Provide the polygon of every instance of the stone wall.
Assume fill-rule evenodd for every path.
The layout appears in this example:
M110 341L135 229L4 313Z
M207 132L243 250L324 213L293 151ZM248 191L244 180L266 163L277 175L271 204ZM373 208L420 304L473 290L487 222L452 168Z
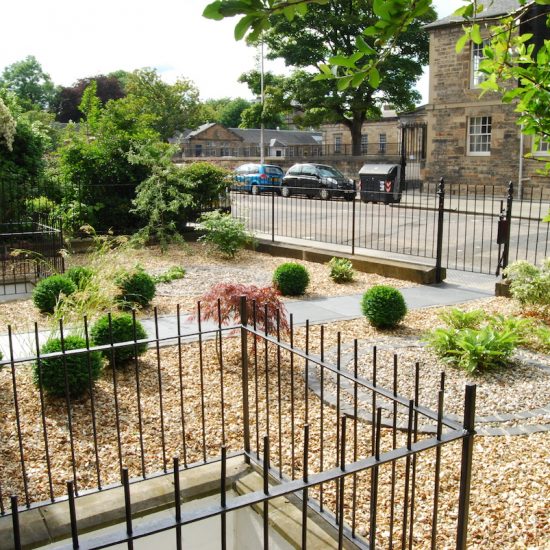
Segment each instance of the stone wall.
M460 25L437 28L431 31L430 44L430 103L427 107L428 117L428 150L425 176L427 183L434 183L442 176L449 184L464 183L480 185L503 185L511 180L518 186L520 165L520 131L513 105L503 105L498 94L489 93L480 98L480 89L471 89L471 49L467 47L460 53L456 54L455 45L463 31ZM487 156L470 156L467 151L468 125L469 117L492 116L491 154ZM534 160L524 159L522 184L526 187L550 187L550 178L541 176L536 172L542 166ZM524 145L524 154L532 150L531 140L527 138Z

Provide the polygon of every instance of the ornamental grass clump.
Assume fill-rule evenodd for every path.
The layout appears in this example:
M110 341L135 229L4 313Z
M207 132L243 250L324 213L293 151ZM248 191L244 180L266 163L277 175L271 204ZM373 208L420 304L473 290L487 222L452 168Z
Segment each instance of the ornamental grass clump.
M77 288L71 279L63 275L58 274L46 278L39 281L33 291L32 297L34 305L43 313L52 314L57 305L64 296L68 296L75 292Z
M146 352L147 346L146 342L136 343L137 340L142 340L147 339L147 334L142 324L136 320L134 326L134 319L132 315L127 313L119 313L110 315L111 322L109 322L109 315L106 315L97 320L93 326L90 333L93 344L98 346L124 342L129 342L128 346L120 347L116 347L102 351L103 356L107 358L111 366L115 366L119 367L141 355Z
M342 283L351 282L354 276L354 272L352 263L349 259L333 257L328 264L330 271L330 278L336 283Z
M75 285L79 289L86 287L91 280L94 274L94 270L88 267L82 266L75 266L66 271L65 276L69 278Z
M33 364L33 378L36 385L41 385L45 392L53 396L60 397L65 396L68 387L70 397L78 397L84 394L90 386L100 375L102 367L102 358L99 352L86 350L86 341L81 337L74 335L67 335L63 341L59 338L50 338L40 349L40 356L63 351L76 350L83 350L82 353L67 354L57 357L44 357Z
M293 262L288 262L278 266L274 272L273 277L273 285L285 296L298 296L304 294L310 281L310 277L308 271L303 265Z
M118 276L115 281L119 290L116 300L121 309L131 309L135 307L147 307L155 295L156 291L156 287L154 279L139 266L132 272L125 272Z
M363 313L368 320L374 327L382 329L395 327L405 316L407 312L407 307L403 296L401 292L395 288L383 285L375 285L362 296L361 307Z

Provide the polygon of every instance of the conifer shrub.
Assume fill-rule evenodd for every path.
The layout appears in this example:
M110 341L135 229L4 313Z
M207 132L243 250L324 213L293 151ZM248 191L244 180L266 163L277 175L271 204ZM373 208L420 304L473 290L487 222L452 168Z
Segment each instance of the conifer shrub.
M401 292L395 288L383 285L375 285L363 295L361 306L362 312L372 325L382 329L395 327L405 316L407 312L407 307L403 296Z
M66 387L65 370L67 378L69 393L71 397L78 397L85 393L93 382L99 377L102 367L102 361L101 354L96 351L86 351L86 341L81 337L74 335L69 335L64 338L63 346L60 338L51 338L45 342L40 351L41 356L52 353L72 350L83 350L82 353L68 354L57 357L44 357L33 364L33 379L37 386L41 383L45 392L53 396L61 397L66 395Z
M109 325L109 315L105 315L96 321L91 330L91 338L94 345L108 345L112 343L129 342L128 346L106 349L102 353L113 367L113 360L117 367L122 366L129 361L133 360L137 356L142 355L147 349L147 343L140 343L134 344L135 340L142 340L147 338L147 334L142 324L136 320L134 334L134 324L132 315L127 313L119 313L111 315L111 329Z
M131 272L126 272L117 277L115 281L119 289L119 293L116 299L122 309L131 309L136 306L141 307L147 307L155 295L156 287L154 279L141 268L139 267Z
M53 275L38 282L33 291L32 297L34 305L43 313L52 314L56 306L62 296L68 296L75 292L77 288L71 279L63 275Z
M276 269L273 275L273 283L278 290L285 296L298 296L304 294L307 287L310 281L310 277L308 271L303 265L293 262L290 262L279 265Z

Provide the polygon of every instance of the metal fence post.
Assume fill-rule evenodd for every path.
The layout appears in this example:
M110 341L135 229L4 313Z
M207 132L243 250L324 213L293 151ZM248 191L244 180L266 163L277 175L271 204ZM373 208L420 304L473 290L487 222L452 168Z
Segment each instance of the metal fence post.
M506 224L505 235L505 239L501 263L499 267L504 269L508 266L509 260L510 244L511 222L512 213L513 195L513 182L509 181L508 185L507 194L505 220Z
M352 202L352 237L351 248L352 246L351 254L354 255L355 253L355 237L356 233L355 231L356 205L356 198L355 196Z
M437 191L438 201L438 211L437 234L436 264L436 282L441 283L443 279L442 276L442 259L443 237L444 215L445 189L444 178L440 178Z
M275 190L273 187L271 195L272 196L271 205L271 239L273 243L275 240Z
M243 424L243 442L245 454L245 460L249 465L250 461L249 457L250 451L250 429L249 406L248 381L248 356L247 333L246 327L248 319L247 304L246 297L241 295L240 302L240 314L241 336L242 387Z
M462 445L461 475L460 482L459 505L457 531L457 539L456 546L457 550L466 550L469 508L470 498L470 490L472 470L472 458L475 430L476 385L466 384L464 415L463 427L466 433Z

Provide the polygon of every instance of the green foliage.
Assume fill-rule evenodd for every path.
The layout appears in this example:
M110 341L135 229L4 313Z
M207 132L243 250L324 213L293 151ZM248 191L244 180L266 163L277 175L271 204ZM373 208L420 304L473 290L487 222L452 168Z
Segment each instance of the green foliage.
M544 325L540 325L535 328L534 333L535 339L532 345L534 348L539 350L543 353L550 354L550 327Z
M53 100L55 93L55 87L48 74L44 72L40 64L36 58L31 55L6 67L0 77L0 87L15 93L20 103L25 111L44 109L50 106Z
M108 360L110 365L120 367L137 356L139 356L146 352L147 348L147 343L134 343L138 340L143 340L147 339L147 334L141 323L136 320L134 325L134 320L132 314L121 313L120 314L106 315L97 320L91 330L91 337L94 345L98 346L107 345L124 342L131 342L128 346L106 349L102 353ZM109 316L112 321L109 323Z
M519 342L519 337L511 330L498 330L490 326L486 326L478 330L467 328L460 330L450 328L446 329L440 328L434 330L426 338L427 345L442 359L460 367L470 373L476 373L494 368L503 367L507 365Z
M485 312L482 310L465 311L456 308L449 310L445 310L438 315L444 323L448 326L455 329L473 328L478 328L486 318Z
M11 112L0 96L0 145L3 141L4 146L11 152L16 132L16 121Z
M94 271L90 268L85 266L74 266L69 269L65 272L65 276L71 280L74 284L77 289L81 289L85 287L89 284L91 280L94 275Z
M76 287L72 280L63 275L53 275L38 282L32 293L33 304L43 313L53 313L56 306L63 296L68 296L76 291Z
M171 281L184 278L186 272L185 269L179 266L173 266L168 269L168 271L162 274L153 277L155 284L164 283L170 283Z
M185 209L192 204L193 198L189 191L191 186L182 172L171 160L176 148L159 142L150 144L143 144L134 152L129 155L130 162L140 165L149 166L150 175L136 187L136 198L132 201L134 206L132 211L145 221L146 225L140 229L136 237L142 241L157 239L163 251L170 242L181 240L179 231L185 223Z
M179 169L188 186L189 191L192 197L192 204L194 208L204 207L217 201L224 194L229 183L230 173L226 170L208 162L194 162Z
M0 89L0 100L9 112L9 117L4 113L1 123L3 127L4 138L0 143L0 171L2 183L2 207L0 211L0 223L12 221L18 217L23 209L25 201L33 196L35 190L43 180L45 167L44 154L48 147L49 139L41 124L31 122L27 116L21 112L21 107L14 96ZM13 121L15 121L15 135L13 131Z
M210 122L215 122L220 124L227 128L236 128L240 126L241 122L241 113L251 105L250 101L240 98L230 99L229 97L220 99L210 99L203 103L202 107L201 119L203 123Z
M362 312L372 325L378 328L391 328L396 326L405 316L407 312L407 307L403 296L401 292L395 288L383 285L376 285L371 288L363 295L361 303Z
M352 281L354 276L354 272L352 263L349 259L333 257L329 262L328 265L330 269L330 277L334 282L339 283L344 283Z
M71 397L78 397L85 393L93 382L99 377L102 367L101 353L94 351L90 352L84 351L82 353L68 354L59 357L45 358L33 364L33 378L36 385L40 384L47 393L57 397L65 396L67 386ZM70 335L65 337L63 344L60 338L51 338L42 346L40 351L41 355L71 350L86 350L86 341L78 336ZM66 377L68 382L66 385Z
M510 282L510 291L513 297L519 301L522 306L537 309L547 313L550 309L550 258L546 258L543 262L540 268L526 261L518 261L509 265L504 272L504 274Z
M116 279L116 283L119 289L119 293L116 299L122 309L130 309L133 307L147 307L155 295L156 287L154 279L139 266L131 272L126 272L120 275Z
M177 130L182 131L186 128L192 128L197 126L200 114L199 92L195 85L189 80L180 78L173 84L165 83L155 69L145 68L134 71L127 76L125 88L129 98L140 111L149 114L152 120L152 127L159 135L163 141L173 137Z
M235 257L236 253L248 244L253 242L253 237L246 229L245 222L241 220L234 218L229 214L224 214L218 211L204 213L200 218L199 229L205 232L199 239L199 240L213 247L222 254L230 258Z
M51 213L56 210L58 205L52 200L47 197L43 196L37 196L39 197L30 198L25 200L25 208L28 212Z
M303 265L293 262L288 262L278 266L275 270L273 276L273 283L278 290L285 296L296 296L304 294L310 281L310 277L308 271Z

